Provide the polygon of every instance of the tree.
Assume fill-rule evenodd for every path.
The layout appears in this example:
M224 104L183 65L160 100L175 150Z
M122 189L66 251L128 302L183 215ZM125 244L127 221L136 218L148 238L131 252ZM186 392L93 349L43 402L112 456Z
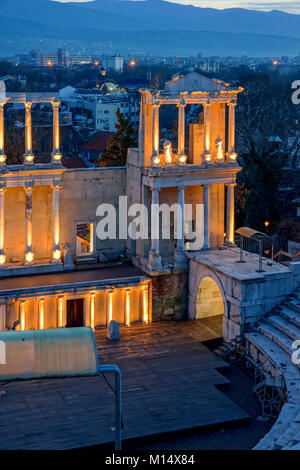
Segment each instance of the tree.
M130 123L129 118L125 118L118 107L116 115L117 119L115 126L116 132L110 138L108 147L101 159L96 162L99 166L125 166L127 159L127 152L130 147L136 147L136 134L131 124Z
M292 103L291 96L291 82L287 77L274 74L258 73L242 77L241 84L246 90L239 96L237 110L237 151L240 156L239 161L243 169L237 179L236 198L237 226L245 225L258 230L265 231L264 221L270 221L269 230L275 229L281 217L286 215L289 206L294 194L288 183L289 176L299 164L300 134L298 127L299 113L299 108ZM279 144L270 142L270 137L280 137ZM279 191L284 187L286 191Z
M242 155L240 161L243 170L239 173L237 178L236 201L236 206L237 222L238 226L247 226L261 231L265 231L264 221L269 221L271 230L274 228L286 210L286 201L284 200L283 193L278 191L283 181L283 174L282 169L286 156L283 152L271 148L257 151L253 142L250 152Z

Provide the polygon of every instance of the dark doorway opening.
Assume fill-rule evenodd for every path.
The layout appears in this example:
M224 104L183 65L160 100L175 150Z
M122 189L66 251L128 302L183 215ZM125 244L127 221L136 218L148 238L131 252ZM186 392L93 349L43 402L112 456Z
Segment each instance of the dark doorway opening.
M70 300L67 300L67 327L80 327L84 326L83 323L83 303L84 299L74 299Z

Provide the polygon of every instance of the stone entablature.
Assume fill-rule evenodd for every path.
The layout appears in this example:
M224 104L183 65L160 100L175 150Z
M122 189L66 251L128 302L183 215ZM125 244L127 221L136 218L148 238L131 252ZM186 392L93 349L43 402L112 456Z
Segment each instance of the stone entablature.
M197 165L187 166L186 168L176 167L146 168L143 173L144 173L142 180L143 184L151 188L157 188L187 186L193 186L209 184L235 184L236 180L236 176L239 171L241 171L241 168L237 166L233 167L227 167L229 166L219 164L213 167L208 167L205 165Z
M67 325L67 303L72 300L81 299L83 303L83 325L94 328L108 325L111 320L116 320L120 323L128 326L132 323L139 322L147 323L152 320L151 295L151 281L143 273L118 277L108 275L107 279L100 279L88 280L90 276L86 276L82 272L82 280L78 282L78 273L61 273L57 283L52 284L53 279L49 280L49 285L42 277L32 278L32 287L29 280L25 283L30 286L20 288L18 280L10 283L9 288L4 290L0 289L0 331L15 329L19 330L52 328L63 327ZM122 266L119 271L122 275Z

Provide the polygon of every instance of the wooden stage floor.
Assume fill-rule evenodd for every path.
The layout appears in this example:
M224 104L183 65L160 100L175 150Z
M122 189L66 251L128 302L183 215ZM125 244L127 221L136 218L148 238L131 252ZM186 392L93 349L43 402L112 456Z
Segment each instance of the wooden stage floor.
M160 323L149 325L138 325L120 328L121 338L119 342L109 342L105 336L105 330L97 330L95 334L99 353L100 363L116 363L122 371L123 401L123 439L129 440L148 437L159 434L170 433L186 429L217 425L223 423L244 423L249 416L218 389L230 385L228 379L217 370L228 368L227 364L200 343L218 336L213 321L198 321L178 323ZM113 393L101 376L99 377L58 379L9 383L0 387L0 449L66 449L93 446L100 444L107 445L113 441L114 402ZM108 380L112 382L112 377L107 376Z

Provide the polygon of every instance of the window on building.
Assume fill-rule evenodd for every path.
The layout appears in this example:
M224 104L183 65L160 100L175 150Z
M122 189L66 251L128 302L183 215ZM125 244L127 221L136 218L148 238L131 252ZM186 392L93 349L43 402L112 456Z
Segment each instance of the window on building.
M76 255L79 256L88 255L93 253L95 248L95 237L94 222L77 222L75 226L76 248Z

